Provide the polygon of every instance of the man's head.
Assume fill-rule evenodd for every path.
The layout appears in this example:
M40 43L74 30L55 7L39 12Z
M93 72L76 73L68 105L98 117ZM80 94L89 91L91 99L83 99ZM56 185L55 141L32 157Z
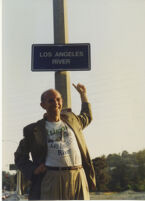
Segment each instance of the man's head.
M51 118L53 118L57 116L60 116L60 113L62 109L62 97L60 93L56 90L52 89L50 89L44 92L43 93L41 96L41 101L40 105L43 106L41 107L47 111L47 115Z

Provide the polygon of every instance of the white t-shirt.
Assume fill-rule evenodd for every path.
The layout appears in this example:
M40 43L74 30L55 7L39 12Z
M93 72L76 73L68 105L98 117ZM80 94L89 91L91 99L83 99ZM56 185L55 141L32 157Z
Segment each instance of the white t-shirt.
M62 121L61 120L58 122L48 122L47 120L45 126L48 132L47 139L48 151L47 153L45 165L47 166L60 167L73 166L77 166L82 164L82 161L80 152L75 135L72 129L66 124Z

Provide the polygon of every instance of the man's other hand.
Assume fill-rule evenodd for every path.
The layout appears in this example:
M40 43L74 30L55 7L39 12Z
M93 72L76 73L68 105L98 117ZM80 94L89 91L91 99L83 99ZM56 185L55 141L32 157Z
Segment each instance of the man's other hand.
M47 168L46 167L44 164L40 164L34 171L34 174L37 175L41 173L44 173L45 172Z

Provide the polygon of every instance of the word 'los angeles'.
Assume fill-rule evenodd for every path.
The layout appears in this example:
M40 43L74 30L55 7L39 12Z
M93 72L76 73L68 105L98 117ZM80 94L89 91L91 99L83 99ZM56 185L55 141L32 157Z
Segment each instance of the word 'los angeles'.
M40 57L53 57L51 56L58 57L79 57L84 56L84 53L81 51L77 51L73 52L56 52L55 51L54 56L52 52L40 52Z
M42 59L42 57L45 58L49 58L53 57L51 61L52 64L70 64L71 60L71 57L83 57L84 55L85 54L81 51L76 51L72 52L68 51L70 52L55 52L54 54L51 52L40 52L40 55L39 55ZM67 58L61 58L59 57L69 57ZM58 57L60 58L57 58Z

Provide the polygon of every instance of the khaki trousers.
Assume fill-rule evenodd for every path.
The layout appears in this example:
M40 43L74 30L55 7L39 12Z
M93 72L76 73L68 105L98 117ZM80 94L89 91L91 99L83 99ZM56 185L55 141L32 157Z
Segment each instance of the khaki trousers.
M47 171L42 181L41 186L41 200L88 200L90 199L88 185L85 173L83 168L76 170L60 170L56 171L52 170L47 170Z

